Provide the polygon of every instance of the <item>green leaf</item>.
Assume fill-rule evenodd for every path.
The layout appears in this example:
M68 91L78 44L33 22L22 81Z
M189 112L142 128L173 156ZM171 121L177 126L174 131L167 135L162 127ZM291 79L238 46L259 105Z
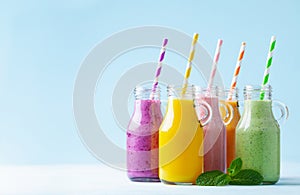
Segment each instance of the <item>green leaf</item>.
M229 168L227 169L229 176L233 177L234 176L238 173L239 173L242 167L242 162L241 158L236 158L236 159L232 161Z
M218 170L213 170L215 171L209 171L201 174L196 180L196 184L202 186L214 186L215 184L215 178L216 178L221 175L224 174L224 173Z
M254 170L250 169L244 169L239 172L234 176L232 177L230 182L228 183L231 185L260 185L263 180L263 176L258 172Z
M228 185L231 180L231 177L228 175L223 173L223 174L216 177L215 180L215 186L223 186Z

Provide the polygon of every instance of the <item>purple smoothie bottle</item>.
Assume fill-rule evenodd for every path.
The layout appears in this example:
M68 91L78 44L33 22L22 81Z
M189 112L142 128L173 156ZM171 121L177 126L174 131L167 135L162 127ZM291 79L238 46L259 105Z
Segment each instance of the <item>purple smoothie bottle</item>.
M161 89L157 88L150 99L150 96L152 89L150 88L140 87L136 87L134 91L135 97L134 111L128 125L127 132L127 171L129 179L133 181L150 182L159 182L158 171L158 130L162 121L162 115L160 107L161 106L160 97L160 90Z

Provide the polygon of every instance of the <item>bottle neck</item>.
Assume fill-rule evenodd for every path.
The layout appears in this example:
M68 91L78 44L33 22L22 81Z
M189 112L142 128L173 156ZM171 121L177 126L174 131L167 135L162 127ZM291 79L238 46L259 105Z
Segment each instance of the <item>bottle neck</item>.
M223 100L235 102L237 102L239 97L238 94L239 91L238 88L233 88L235 89L228 89L220 90L220 99Z
M160 89L158 86L155 91L150 87L146 88L148 87L137 86L134 90L135 100L133 116L135 118L139 118L139 120L146 121L149 119L145 120L148 117L152 118L150 117L154 116L154 112L157 115L161 115L161 111L160 108L161 104L160 99Z
M218 122L223 120L222 119L220 109L219 98L218 96L210 97L205 96L205 97L200 98L205 101L211 108L212 113L211 114L212 117L211 122L216 122L214 123Z
M214 110L219 110L219 101L221 96L221 92L224 92L219 88L215 86L214 86L209 89L205 89L197 90L196 93L196 98L199 98L203 100L209 104L213 111ZM214 113L216 113L215 111Z
M185 86L187 87L177 86L173 86L169 85L167 88L168 96L169 99L180 99L193 100L195 96L195 86L191 85Z
M244 113L252 118L263 119L274 117L272 111L272 100L271 102L272 89L270 85L262 86L256 86L246 85L244 89L244 100L245 98L244 105Z
M244 105L245 113L251 115L251 117L260 118L258 119L268 118L273 116L272 109L272 101L270 100L245 100Z
M161 104L160 100L135 100L134 112L136 113L137 112L144 113L151 112L155 112L160 111L160 108Z

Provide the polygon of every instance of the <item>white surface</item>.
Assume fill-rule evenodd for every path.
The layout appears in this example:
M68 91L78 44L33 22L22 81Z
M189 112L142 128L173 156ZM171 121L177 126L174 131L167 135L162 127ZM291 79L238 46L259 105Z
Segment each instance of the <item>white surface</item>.
M126 172L113 169L104 165L62 165L40 166L0 166L0 194L56 194L131 194L149 194L153 195L168 194L187 194L191 195L196 194L225 194L230 195L265 194L286 194L284 195L300 194L300 163L282 163L282 175L280 180L276 185L262 186L236 186L214 187L186 186L179 186L167 185L160 183L139 183L128 181Z

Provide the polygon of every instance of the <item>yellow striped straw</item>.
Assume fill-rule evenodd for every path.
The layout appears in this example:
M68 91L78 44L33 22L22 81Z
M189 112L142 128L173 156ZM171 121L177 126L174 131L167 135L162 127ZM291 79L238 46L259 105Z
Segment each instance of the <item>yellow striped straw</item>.
M198 40L198 35L199 37L198 33L194 33L193 39L191 47L189 56L188 61L186 68L185 76L184 77L183 86L182 95L184 95L186 91L186 89L188 85L188 80L190 76L192 66L192 62L194 58L196 44Z

